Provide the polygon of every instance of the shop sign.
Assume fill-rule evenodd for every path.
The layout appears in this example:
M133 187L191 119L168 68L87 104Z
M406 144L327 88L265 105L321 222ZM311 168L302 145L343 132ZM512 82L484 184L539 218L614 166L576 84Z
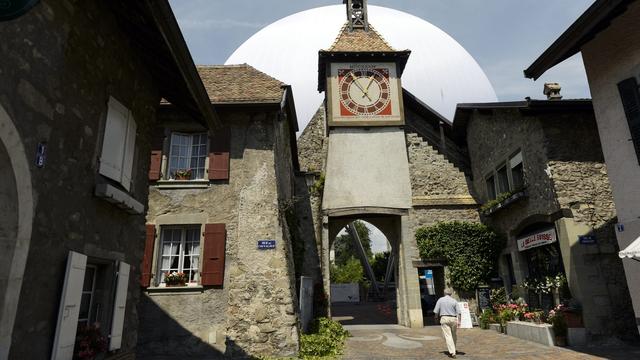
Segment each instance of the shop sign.
M460 302L458 303L461 314L460 315L460 324L459 328L464 329L472 329L473 327L469 306L468 302Z
M491 309L491 305L490 298L491 289L487 286L482 286L477 288L478 307L480 308L480 312L481 312L486 309Z
M553 228L526 236L517 240L518 246L519 251L523 251L537 247L547 245L553 243L557 241L556 231Z

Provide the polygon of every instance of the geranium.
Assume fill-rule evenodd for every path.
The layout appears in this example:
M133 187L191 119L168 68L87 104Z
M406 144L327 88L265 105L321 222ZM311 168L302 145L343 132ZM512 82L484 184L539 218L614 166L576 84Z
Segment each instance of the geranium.
M99 354L107 351L107 338L102 333L100 329L100 324L96 322L95 324L80 326L76 334L75 358L83 360L90 360L95 358Z
M186 274L182 272L174 272L170 273L168 271L165 275L164 282L168 285L184 285L188 280L188 278Z

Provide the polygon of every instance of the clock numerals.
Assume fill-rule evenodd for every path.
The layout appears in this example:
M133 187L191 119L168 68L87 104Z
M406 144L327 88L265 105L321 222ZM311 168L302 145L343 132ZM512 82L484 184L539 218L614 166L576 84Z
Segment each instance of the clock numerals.
M389 69L346 70L341 68L339 75L340 102L351 115L364 116L374 116L379 115L390 106L390 94Z

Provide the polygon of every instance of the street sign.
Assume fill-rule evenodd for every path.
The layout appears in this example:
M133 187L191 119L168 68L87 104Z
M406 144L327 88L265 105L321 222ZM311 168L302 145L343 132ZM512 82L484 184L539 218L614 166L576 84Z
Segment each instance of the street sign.
M260 250L276 249L276 240L258 240L257 244L257 248Z
M46 151L47 147L46 143L41 142L37 145L36 158L35 163L36 167L40 168L44 167L46 160Z
M596 244L597 240L595 235L582 235L578 237L579 239L579 243L585 245L589 245Z

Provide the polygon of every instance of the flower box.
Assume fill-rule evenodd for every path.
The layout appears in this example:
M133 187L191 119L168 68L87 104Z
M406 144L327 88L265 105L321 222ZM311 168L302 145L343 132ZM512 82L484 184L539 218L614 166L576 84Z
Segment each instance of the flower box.
M554 346L554 338L555 338L552 325L548 324L538 324L531 322L515 321L507 322L507 335L513 336L521 339L538 343L548 346Z

